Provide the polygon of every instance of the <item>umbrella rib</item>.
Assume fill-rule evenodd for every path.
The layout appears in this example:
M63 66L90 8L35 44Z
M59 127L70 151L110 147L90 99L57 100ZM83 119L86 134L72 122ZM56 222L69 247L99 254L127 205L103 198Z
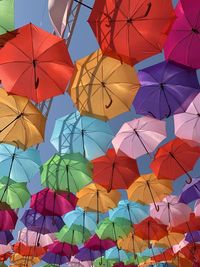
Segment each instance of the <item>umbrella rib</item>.
M11 39L9 42L9 44L10 44L16 48L18 50L24 55L32 62L32 58L27 55L24 51L25 50L20 49L19 47L12 43Z
M38 60L39 60L41 56L49 50L53 48L51 47L53 47L59 44L60 43L64 42L62 38L61 40L55 43L42 52L38 57L35 58Z

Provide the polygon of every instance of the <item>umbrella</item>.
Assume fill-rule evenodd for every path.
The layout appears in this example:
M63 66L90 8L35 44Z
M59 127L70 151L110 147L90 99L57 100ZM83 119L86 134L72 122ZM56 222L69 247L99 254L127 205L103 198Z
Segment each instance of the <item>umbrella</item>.
M158 241L154 241L153 244L158 247L171 248L173 248L173 246L179 244L183 239L184 241L184 235L180 233L176 233L172 232L170 233L166 236L162 238Z
M18 253L23 256L29 256L40 257L45 254L46 250L47 249L39 246L28 246L20 242L16 243L15 243L13 247L13 251L16 253Z
M171 1L154 0L141 2L138 0L131 3L127 0L114 1L110 2L109 0L104 0L102 1L95 1L95 3L88 21L95 35L102 50L106 54L119 59L131 65L133 65L144 59L152 56L161 52L163 46L172 23L175 17Z
M165 121L160 121L153 118L147 117L143 117L124 123L123 125L112 141L114 147L116 152L120 150L126 154L130 157L135 159L145 154L149 154L154 151L159 144L166 138L166 128L165 130L166 125Z
M175 180L176 179L180 176L184 174L188 176L188 180L185 182L190 183L192 182L192 178L188 172L188 171L192 170L196 162L199 158L200 154L200 148L196 145L198 144L186 142L178 138L176 138L159 148L150 166L153 171L157 176L158 178L162 178Z
M0 2L0 11L1 9L0 16L1 23L0 26L0 34L2 34L6 32L12 31L14 28L14 0L9 0L7 1L5 0Z
M190 104L185 113L177 114L174 116L174 120L175 134L177 137L194 141L200 143L200 133L199 135L200 129L200 104L199 106L200 98L200 94L198 94L193 100Z
M114 246L115 246L115 242L110 239L105 239L103 240L98 237L98 235L94 234L89 240L85 242L84 247L94 250L106 250Z
M105 258L109 260L114 260L118 262L122 261L126 263L127 262L130 260L131 253L130 253L118 248L117 246L111 248L107 250L106 250L105 254Z
M0 63L0 75L7 92L14 94L25 96L38 103L44 100L63 93L65 92L67 83L71 77L73 70L73 65L71 60L64 40L49 33L30 23L14 31L13 34L17 33L16 37L8 41L1 50ZM46 88L50 88L47 91Z
M86 228L83 231L83 227L79 225L72 225L71 227L67 227L66 225L59 231L61 232L56 233L56 235L57 239L61 242L65 242L73 245L77 245L81 244L85 241L89 239L91 235L90 231Z
M127 236L131 229L131 225L129 221L126 219L122 218L118 218L114 221L112 221L108 218L106 218L100 222L96 230L96 234L98 235L100 239L112 239L113 241L117 241L117 240Z
M104 155L108 148L110 144L113 137L112 132L110 128L106 123L101 121L94 118L83 116L82 118L79 113L75 112L68 115L57 120L55 126L51 139L51 142L60 153L75 153L79 152L88 159L90 160L98 157Z
M24 149L31 146L38 144L42 142L44 138L45 123L45 119L41 113L32 103L28 101L28 99L20 96L12 95L8 95L2 88L0 91L0 123L1 127L0 132L0 141L6 143L10 143L16 146Z
M141 85L141 87L138 92L134 100L133 104L137 113L143 115L149 115L154 117L158 119L162 119L170 116L175 113L179 113L185 111L192 100L198 94L200 89L198 80L196 72L193 69L170 62L166 61L159 63L141 70L138 73Z
M127 189L132 183L139 175L139 171L138 169L137 162L133 159L126 156L125 154L121 153L117 154L114 149L109 149L106 153L106 155L95 159L92 161L93 165L93 181L101 185L107 189L109 191L113 189Z
M92 181L91 176L92 178L92 164L79 153L73 154L66 154L62 155L56 154L47 161L41 168L41 181L43 185L48 187L54 190L60 190L65 191L72 192L76 193L85 186Z
M200 217L200 199L198 199L195 203L194 210L195 216Z
M2 231L15 229L15 226L17 222L18 217L17 216L14 210L11 209L6 203L0 202L0 231ZM1 240L3 240L3 236L2 239L0 237L0 243L1 245ZM8 232L10 231L6 231ZM0 235L1 237L1 233ZM9 234L8 235L9 237Z
M18 232L18 242L20 242L28 246L35 246L37 243L38 237L38 233L34 231L32 231L26 228L24 228ZM48 234L40 234L40 245L41 247L45 247L53 243L55 239L55 238L54 234L50 233Z
M117 207L111 210L109 210L109 217L111 221L113 221L117 218L124 218L130 221L132 225L138 223L149 216L149 207L136 202L134 202L127 200L120 200Z
M59 266L63 264L65 264L69 261L68 257L53 253L48 251L42 258L42 260L50 264L56 265L56 266L58 265Z
M179 198L177 196L171 195L166 197L160 202L156 204L159 206L159 211L156 210L154 206L150 206L150 214L152 218L157 219L162 223L173 227L189 221L190 217L190 214L192 211L190 207L183 203L178 202Z
M30 198L30 194L26 186L26 183L17 183L13 181L8 177L4 177L0 179L0 201L3 202L7 203L12 209L15 209L23 207L29 199Z
M76 71L75 71L68 90L71 97L78 110L82 115L91 116L105 121L130 110L131 105L140 85L135 70L130 66L110 57L104 56L100 50L99 50L81 59L76 62Z
M14 238L11 232L12 231L6 230L2 230L4 231L0 231L0 244L3 245L8 245L8 243L10 243Z
M103 250L99 251L100 250L95 250L89 249L85 247L81 247L83 248L80 248L79 252L75 255L75 258L79 259L81 261L93 261L98 258L103 256L104 255L104 251Z
M8 176L13 180L17 182L27 182L39 171L39 167L41 163L40 161L40 157L39 153L36 149L32 148L30 148L24 151L20 149L18 149L14 146L10 145L2 144L0 146L0 167L1 171L0 175L1 177L6 176Z
M191 183L189 184L186 183L183 188L180 196L179 201L180 202L188 204L191 202L200 198L200 178L195 178L197 179L193 179Z
M133 201L139 202L143 204L147 204L154 203L154 205L157 211L159 210L159 206L156 205L156 202L161 200L172 192L172 182L168 180L162 179L157 179L157 177L152 173L153 174L148 174L140 176L129 188L127 191L128 193L128 198Z
M58 241L55 241L54 243L48 246L48 251L49 251L55 254L60 254L58 255L64 256L71 257L71 256L76 254L80 251L79 250L77 246L66 243L62 243Z
M99 212L104 213L108 211L110 209L116 207L121 195L120 196L120 192L112 190L108 193L105 188L97 184L93 183L92 183L81 189L77 194L78 200L77 205L81 207L87 211L97 211L97 224L99 221Z
M72 256L70 260L71 261L67 263L67 266L70 267L91 267L92 262L88 261L81 262L81 261L77 259L73 256Z
M101 258L97 258L93 263L94 267L112 267L114 265L115 261L116 260L108 260L104 257L99 257Z
M25 256L21 255L18 253L13 253L10 258L11 263L13 263L18 266L31 267L31 266L40 262L40 258L39 257L29 256Z
M61 216L68 212L72 211L75 208L77 200L76 196L70 193L69 194L64 192L57 192L52 190L48 188L46 188L31 196L31 200L30 207L39 213L43 215L54 216L54 215Z
M169 59L182 64L196 69L200 68L200 58L198 50L200 43L199 35L200 31L199 10L200 12L199 2L198 0L194 0L191 6L187 0L181 0L178 5L176 9L176 15L177 17L169 34L168 38L166 42L164 51L165 53L165 57Z
M193 244L196 242L200 242L200 231L193 231L191 232L186 234L185 238L185 242L186 241L190 243L194 243Z

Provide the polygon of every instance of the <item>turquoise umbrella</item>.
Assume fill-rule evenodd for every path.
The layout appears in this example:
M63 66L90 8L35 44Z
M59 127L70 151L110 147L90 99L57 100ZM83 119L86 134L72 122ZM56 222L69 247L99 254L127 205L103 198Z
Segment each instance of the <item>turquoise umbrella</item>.
M115 208L109 211L109 217L111 221L113 221L117 218L123 218L127 219L133 224L137 224L149 216L149 206L143 205L139 203L130 201L128 200L122 200L118 203L118 207Z
M144 257L152 257L163 253L166 249L159 247L151 247L153 248L148 248L146 249L142 252L138 254L139 256Z
M15 146L4 144L0 144L0 178L6 176L12 179L13 181L18 182L28 182L39 170L39 168L41 164L39 152L35 149L34 148L30 148L24 151L24 150L15 147Z
M124 263L128 262L131 258L132 257L132 253L124 251L125 250L120 249L116 246L114 247L113 247L105 251L105 258L108 260L114 260L120 262L124 262Z
M88 159L90 160L98 157L104 155L111 143L113 136L112 132L108 124L104 122L97 119L85 116L80 116L79 112L75 112L68 115L57 120L55 126L51 139L51 142L60 153L74 153L79 152Z

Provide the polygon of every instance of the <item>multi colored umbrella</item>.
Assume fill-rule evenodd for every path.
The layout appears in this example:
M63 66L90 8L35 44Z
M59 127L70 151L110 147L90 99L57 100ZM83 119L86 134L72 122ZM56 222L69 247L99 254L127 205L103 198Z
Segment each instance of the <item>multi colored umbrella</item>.
M159 63L141 70L138 73L141 86L137 94L133 104L137 113L142 115L151 116L158 119L163 119L172 115L175 113L180 113L185 111L192 100L198 94L200 89L198 80L196 72L190 68L176 64L172 62L166 61Z
M151 2L145 1L141 2L138 0L130 3L128 0L116 2L116 1L111 2L107 0L95 1L95 3L88 21L97 39L100 46L104 53L128 63L128 64L133 65L142 60L161 52L163 46L172 23L175 17L171 1L153 0Z
M75 153L73 154L66 154L62 155L56 154L47 161L41 168L41 181L43 185L48 187L54 190L59 190L71 192L75 193L77 192L92 181L91 176L92 178L92 164L79 153Z
M200 8L198 0L194 0L191 6L187 0L181 0L177 6L176 11L176 15L177 17L169 34L168 38L166 42L164 51L166 58L182 64L196 69L200 68L200 57L198 52L198 48L200 44L199 34L200 32L200 25L199 16Z
M84 116L82 118L79 113L80 112L76 112L68 115L57 120L55 126L51 139L51 142L60 153L75 153L79 152L85 157L90 160L100 156L104 155L110 145L113 136L112 132L110 128L106 123L96 119Z
M105 121L130 110L131 104L140 86L136 73L132 67L117 60L103 55L101 50L97 50L97 51L81 59L76 62L76 69L69 88L69 93L74 103L79 111L82 115L91 116Z
M112 141L112 143L117 153L120 150L126 154L130 157L135 159L145 154L149 154L154 151L157 146L166 138L166 126L164 121L160 121L153 118L147 117L143 117L124 123L123 125Z
M13 32L18 34L14 38L8 41L1 50L0 65L0 75L7 92L28 97L30 99L38 103L44 100L63 93L65 92L67 83L71 77L73 70L73 65L71 60L64 40L49 33L30 23L20 28Z
M34 145L38 144L42 142L44 138L45 123L45 119L39 110L26 98L14 95L8 95L2 88L0 91L0 123L1 127L0 132L0 141L4 143L10 143L18 147L25 149Z
M128 157L124 154L123 153L119 153L117 154L114 149L109 149L106 153L106 155L95 159L92 161L93 165L93 181L101 185L108 190L108 192L113 189L127 189L138 176L139 178L139 172L138 168L137 163L134 159Z

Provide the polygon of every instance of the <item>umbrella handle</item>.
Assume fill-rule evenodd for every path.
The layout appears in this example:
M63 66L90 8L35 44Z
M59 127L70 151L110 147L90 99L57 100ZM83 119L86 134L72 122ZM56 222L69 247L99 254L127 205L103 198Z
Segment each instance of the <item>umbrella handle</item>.
M191 184L192 180L192 177L190 176L184 181L188 184Z

